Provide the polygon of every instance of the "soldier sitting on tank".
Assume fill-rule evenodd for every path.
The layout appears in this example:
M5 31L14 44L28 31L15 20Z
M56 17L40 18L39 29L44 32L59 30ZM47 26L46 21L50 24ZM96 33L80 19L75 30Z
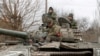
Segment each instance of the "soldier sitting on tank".
M42 15L42 18L43 24L46 24L49 18L50 19L54 19L52 20L56 22L56 17L57 17L56 13L55 13L53 8L51 7L49 7L48 13Z
M48 30L48 34L46 40L46 42L56 41L60 41L61 34L60 30L61 28L59 25L55 24L53 20L51 19L49 19L48 22L47 26Z
M71 12L68 17L68 19L70 22L70 28L75 29L77 29L77 24L73 18L73 14Z

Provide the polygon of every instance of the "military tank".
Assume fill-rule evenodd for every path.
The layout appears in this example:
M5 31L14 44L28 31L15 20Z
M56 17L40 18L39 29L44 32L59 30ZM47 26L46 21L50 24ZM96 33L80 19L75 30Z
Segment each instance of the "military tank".
M62 33L64 33L64 36L60 38L62 39L59 41L45 42L43 42L39 41L41 37L42 38L43 37L42 34L44 33L37 34L37 36L33 36L33 37L35 40L35 41L33 40L33 43L31 47L32 48L21 45L15 46L16 48L14 48L13 47L14 51L13 49L14 52L11 54L12 50L11 49L8 51L7 52L11 51L10 52L10 55L8 53L8 56L9 56L13 55L11 56L14 56L18 54L12 55L15 51L16 50L14 49L19 48L20 48L18 51L18 49L17 50L18 52L16 53L19 53L19 51L20 50L24 48L26 48L24 49L28 51L26 52L28 53L26 56L28 56L28 55L29 54L31 50L32 50L32 55L29 55L29 56L100 56L100 43L95 43L83 41L80 39L70 35L71 34L73 35L72 31L71 33L65 33L69 31L66 31L70 29L68 24L66 22L63 22L61 28L62 26ZM32 39L30 36L30 34L25 32L15 31L11 30L3 29L0 28L0 34L8 35L10 36L14 36L20 38L24 40L24 43L28 43L28 40L31 39ZM26 54L25 52L23 52L20 54L17 55L23 55L25 56L25 54ZM6 55L2 55L0 56L4 56ZM63 20L65 21L65 19ZM39 38L37 38L38 36ZM36 41L38 40L38 42ZM30 46L29 44L28 46ZM42 36L39 36L40 35Z
M82 41L78 40L80 39L72 38L66 38L68 37L64 38L60 41L56 42L58 41L48 42L50 43L44 43L38 46L37 49L38 50L35 50L33 49L32 53L30 51L30 47L29 47L22 45L17 45L13 47L15 48L12 48L5 52L6 51L0 52L0 54L2 56L6 56L4 55L12 56L10 55L14 56L17 55L15 56L21 55L28 56L29 54L29 53L33 54L29 56L100 56L100 43L94 43ZM28 39L29 39L29 37L28 33L24 32L15 31L11 30L3 29L0 28L0 34L8 35L12 36L16 36L25 40ZM34 48L35 47L37 46L35 45L31 46ZM30 46L29 44L28 46ZM7 52L7 54L5 53ZM19 49L16 49L17 48Z
M69 28L69 24L67 24L68 22L65 18L61 18L60 23L59 21L61 28L62 26L62 33L64 34L61 40L59 41L54 41L47 43L44 44L38 47L37 50L36 49L33 53L33 56L100 56L100 43L95 43L83 41L82 38L81 40L82 35L78 33L81 33L79 31L74 29L75 30L71 30L74 32L67 33L65 32L69 32L67 31L71 28ZM71 34L74 36L69 35Z

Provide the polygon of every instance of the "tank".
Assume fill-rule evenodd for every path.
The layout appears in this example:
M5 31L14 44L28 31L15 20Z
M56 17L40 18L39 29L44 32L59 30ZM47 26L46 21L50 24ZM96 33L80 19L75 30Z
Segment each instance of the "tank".
M62 28L62 32L65 34L60 41L54 41L46 43L45 43L42 45L38 47L37 46L37 50L34 50L33 55L34 56L100 56L100 43L97 43L87 42L81 39L82 35L78 33L81 33L76 29L72 29L72 32L71 32L73 36L69 36L70 33L66 33L68 29L69 28L70 30L69 26L67 24L67 20L64 18L63 17L62 21L58 22L62 25L60 25ZM63 23L63 18L64 20L64 21Z
M77 30L73 29L75 30L70 30L69 32L67 31L71 28L69 28L69 23L67 23L67 22L66 18L65 20L63 17L62 21L63 19L64 19L64 21L66 20L66 22L62 23L64 22L60 21L62 22L58 22L62 24L61 26L62 28L61 27L62 31L63 35L64 33L63 38L62 36L60 41L45 42L44 40L44 42L38 41L37 43L37 40L40 40L41 37L47 35L45 34L44 33L44 32L37 34L37 36L31 36L34 37L35 41L34 43L33 41L33 44L31 48L27 48L32 52L32 56L100 56L100 43L95 43L83 41L81 38L80 40L81 34L79 34L80 32L76 29ZM30 38L28 33L24 32L16 31L11 30L3 29L0 28L0 34L9 35L9 36L13 36L21 38L25 40ZM75 35L74 33L79 33Z

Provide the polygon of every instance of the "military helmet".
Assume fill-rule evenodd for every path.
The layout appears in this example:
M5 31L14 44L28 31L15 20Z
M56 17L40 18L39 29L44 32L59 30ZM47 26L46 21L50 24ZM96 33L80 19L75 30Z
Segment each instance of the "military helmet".
M52 7L48 7L50 8L48 9L53 11L53 8Z
M68 17L73 17L73 13L70 13Z

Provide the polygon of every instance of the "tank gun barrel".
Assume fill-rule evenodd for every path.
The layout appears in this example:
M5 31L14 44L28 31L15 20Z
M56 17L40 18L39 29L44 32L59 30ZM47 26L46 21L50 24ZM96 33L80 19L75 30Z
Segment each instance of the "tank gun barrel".
M10 30L0 28L0 34L12 36L17 37L23 38L24 39L28 37L28 34L26 32L22 32L18 31Z

